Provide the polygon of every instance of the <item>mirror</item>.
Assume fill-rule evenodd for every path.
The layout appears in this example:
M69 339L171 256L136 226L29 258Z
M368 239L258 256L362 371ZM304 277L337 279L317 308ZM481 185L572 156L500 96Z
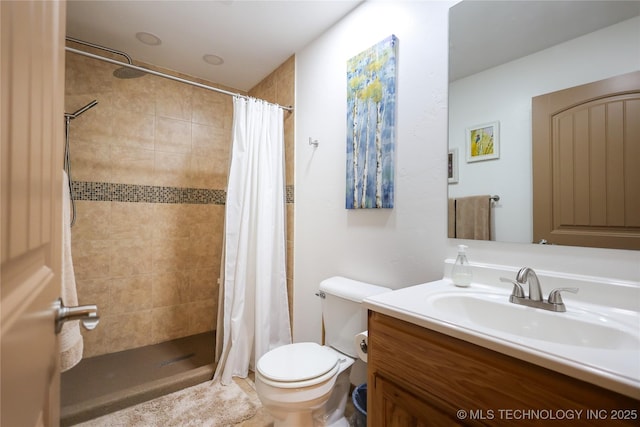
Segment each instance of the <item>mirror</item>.
M491 241L533 243L533 207L531 101L532 97L639 70L638 60L640 17L640 2L614 1L473 1L465 0L450 8L449 85L449 144L450 156L449 198L488 194L500 197L492 206ZM469 139L478 138L482 130L493 131L495 144L488 155L471 153Z

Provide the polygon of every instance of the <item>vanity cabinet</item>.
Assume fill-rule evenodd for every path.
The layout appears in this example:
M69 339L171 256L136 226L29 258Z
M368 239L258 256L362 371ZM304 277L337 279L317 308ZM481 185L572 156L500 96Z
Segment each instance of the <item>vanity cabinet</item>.
M558 425L638 425L640 417L640 401L530 363L373 311L368 312L368 427L480 425L539 425L546 422Z

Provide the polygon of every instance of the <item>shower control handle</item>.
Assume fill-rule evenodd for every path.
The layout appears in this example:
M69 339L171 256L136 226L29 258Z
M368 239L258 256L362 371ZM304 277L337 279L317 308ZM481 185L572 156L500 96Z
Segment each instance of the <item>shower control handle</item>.
M96 305L87 305L68 307L64 305L62 300L60 297L54 304L54 308L56 311L56 321L55 330L57 334L61 332L64 322L68 321L79 320L85 329L92 330L96 328L99 322L98 309Z

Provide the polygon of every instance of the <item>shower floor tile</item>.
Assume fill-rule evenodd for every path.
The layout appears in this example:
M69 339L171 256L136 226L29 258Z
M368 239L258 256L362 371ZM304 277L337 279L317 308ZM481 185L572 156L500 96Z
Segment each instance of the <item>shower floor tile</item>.
M209 332L149 346L84 359L76 366L61 375L61 426L68 426L112 412L205 381L213 376L214 364L215 332Z

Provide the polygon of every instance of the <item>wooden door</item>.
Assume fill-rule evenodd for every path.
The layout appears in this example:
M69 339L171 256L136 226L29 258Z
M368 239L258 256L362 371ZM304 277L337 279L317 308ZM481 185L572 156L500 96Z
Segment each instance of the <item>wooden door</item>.
M61 249L61 217L63 148L64 138L64 59L65 3L49 1L1 1L1 223L0 344L0 426L55 426L59 424L59 368L58 341L55 331L56 312L52 306L60 295Z
M631 73L533 98L533 179L534 243L543 239L553 244L625 249L640 249L640 129L640 71Z

